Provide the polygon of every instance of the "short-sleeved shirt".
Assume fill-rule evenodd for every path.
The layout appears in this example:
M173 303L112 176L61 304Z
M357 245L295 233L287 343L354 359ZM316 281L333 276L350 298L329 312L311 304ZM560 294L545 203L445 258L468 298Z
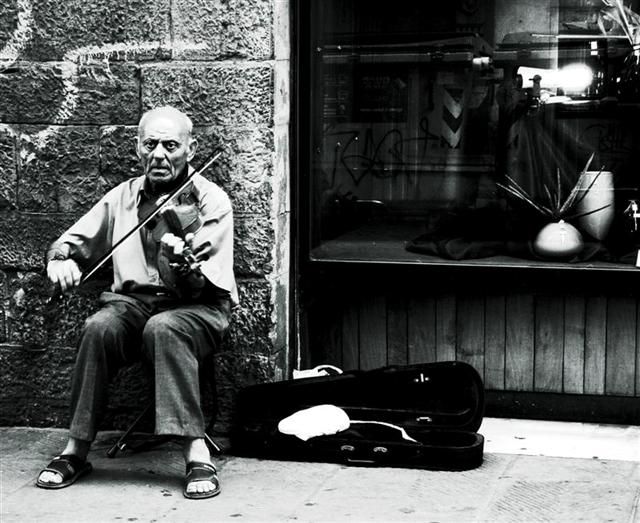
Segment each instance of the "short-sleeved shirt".
M150 203L145 191L145 176L140 176L122 183L110 191L55 242L52 248L59 244L68 244L70 257L84 267L90 266L138 224L140 220L141 208ZM211 245L211 253L208 259L201 263L200 269L205 278L218 289L227 293L233 305L238 304L238 294L233 269L233 216L231 203L226 193L217 185L198 174L194 174L186 188L173 198L174 204L186 198L197 206L202 226L195 234L195 248L208 241ZM164 288L156 264L157 246L149 231L142 227L139 233L131 236L112 254L114 280L111 291L129 293L143 289Z

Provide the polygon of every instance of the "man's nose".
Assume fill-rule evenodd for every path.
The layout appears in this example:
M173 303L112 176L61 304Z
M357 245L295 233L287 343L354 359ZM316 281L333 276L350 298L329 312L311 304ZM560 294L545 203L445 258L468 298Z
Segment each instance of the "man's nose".
M157 160L164 160L167 156L167 151L166 151L161 143L158 143L154 149L153 148L152 154L153 158Z

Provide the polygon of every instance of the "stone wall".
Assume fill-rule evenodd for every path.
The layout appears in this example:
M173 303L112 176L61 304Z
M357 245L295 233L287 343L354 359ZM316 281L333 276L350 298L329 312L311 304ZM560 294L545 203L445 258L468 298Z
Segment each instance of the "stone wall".
M229 192L235 210L235 265L242 305L235 311L230 336L216 357L222 428L228 427L236 390L247 383L282 378L288 371L289 206L288 193L289 163L289 83L288 0L114 0L109 2L34 0L8 0L0 5L0 280L3 302L0 310L1 424L66 426L69 375L73 365L76 339L84 318L96 308L96 297L106 282L104 275L55 304L45 303L42 254L45 247L110 188L139 172L135 151L136 122L147 108L169 103L187 112L194 121L201 161L217 147L224 151L220 161L205 174ZM139 367L125 371L117 378L105 426L118 426L139 408L140 398L148 394L148 386Z

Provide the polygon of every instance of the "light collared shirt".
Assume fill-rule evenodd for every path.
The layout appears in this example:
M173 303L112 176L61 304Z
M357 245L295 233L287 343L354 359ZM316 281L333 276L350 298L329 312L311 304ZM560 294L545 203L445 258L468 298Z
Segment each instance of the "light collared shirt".
M68 245L70 257L84 267L91 266L139 223L139 208L145 197L145 176L140 176L122 183L110 191L55 242L51 249L58 249L61 243ZM217 288L229 294L232 305L238 304L238 295L233 269L233 214L229 198L219 186L198 174L194 174L189 185L174 198L174 204L186 196L197 205L202 226L195 234L194 248L210 241L211 249L209 258L201 262L200 269L205 278ZM126 240L113 254L112 259L114 280L111 289L115 292L130 292L143 288L162 288L164 285L158 272L155 256L148 257L149 253L157 253L157 248L150 248L149 242L152 235L145 229Z

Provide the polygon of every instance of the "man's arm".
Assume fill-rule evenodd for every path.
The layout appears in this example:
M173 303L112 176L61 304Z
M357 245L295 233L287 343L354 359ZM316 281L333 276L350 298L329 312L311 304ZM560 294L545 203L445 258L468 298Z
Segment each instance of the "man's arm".
M54 242L48 248L45 255L45 262L48 277L53 284L60 287L63 293L79 285L82 277L81 267L86 267L110 248L111 241L109 231L111 231L109 205L111 191Z

